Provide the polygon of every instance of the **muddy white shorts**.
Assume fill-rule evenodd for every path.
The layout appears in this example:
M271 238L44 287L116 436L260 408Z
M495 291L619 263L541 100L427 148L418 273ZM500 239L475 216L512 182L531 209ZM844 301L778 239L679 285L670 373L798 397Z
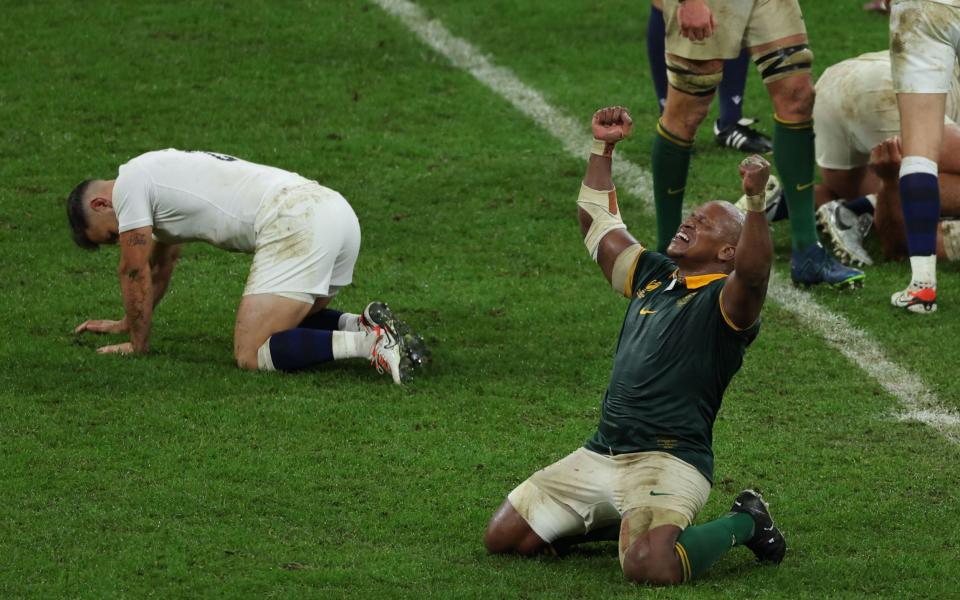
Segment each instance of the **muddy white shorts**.
M690 525L709 497L710 483L695 467L670 454L656 451L624 454L613 456L597 453L582 447L571 454L534 474L511 492L507 497L511 504L539 537L548 542L618 523L625 512L638 511L646 529L673 524L682 529Z
M351 283L354 268L359 252L361 237L359 222L348 202L335 191L312 182L306 184L281 190L274 198L264 201L259 210L255 222L256 243L254 257L243 295L272 294L311 304L318 298L335 294L337 289Z
M899 93L947 93L950 89L954 73L954 66L960 51L960 0L894 0L891 6L890 27L890 51L894 90Z
M791 36L806 33L805 27L798 0L705 0L714 15L716 27L712 36L700 41L689 40L681 35L677 11L680 0L663 0L663 9L666 29L665 44L667 53L694 60L729 59L738 57L742 48L750 48L767 44Z

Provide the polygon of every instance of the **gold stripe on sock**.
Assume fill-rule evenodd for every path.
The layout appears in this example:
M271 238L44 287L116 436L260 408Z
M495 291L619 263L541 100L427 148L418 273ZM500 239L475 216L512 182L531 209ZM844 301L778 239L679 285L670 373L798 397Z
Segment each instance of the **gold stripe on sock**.
M692 140L685 140L667 130L666 128L662 126L662 123L658 120L656 128L658 134L662 137L675 144L684 148L690 148L694 145Z
M690 580L692 576L690 563L685 548L679 543L675 543L675 548L680 559L682 570L682 580L685 582Z
M813 120L809 119L800 121L792 121L783 119L776 114L774 114L775 121L786 128L798 130L809 129L813 129Z

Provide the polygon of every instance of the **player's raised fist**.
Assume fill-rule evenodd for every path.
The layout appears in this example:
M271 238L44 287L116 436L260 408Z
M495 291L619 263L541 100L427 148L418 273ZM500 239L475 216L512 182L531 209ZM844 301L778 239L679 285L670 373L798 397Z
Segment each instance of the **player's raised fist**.
M770 164L766 159L759 155L752 155L743 159L739 166L739 172L742 179L743 191L748 196L764 195L765 187L770 175Z
M619 106L603 108L595 112L592 119L592 131L595 139L604 141L608 144L614 144L630 135L633 122L627 109Z

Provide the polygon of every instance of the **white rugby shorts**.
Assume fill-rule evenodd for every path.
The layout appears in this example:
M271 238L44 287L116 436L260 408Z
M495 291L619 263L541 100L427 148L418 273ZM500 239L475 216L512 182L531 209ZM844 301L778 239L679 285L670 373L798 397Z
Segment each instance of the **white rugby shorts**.
M894 0L891 6L890 25L890 51L894 90L899 93L947 93L950 89L954 72L954 65L960 53L960 5L928 0Z
M257 214L255 222L256 243L254 257L243 295L272 294L311 304L318 298L334 295L337 289L350 284L360 247L361 235L358 219L347 201L335 191L313 182L281 190L274 198L264 201Z
M709 497L710 483L695 467L670 454L658 451L631 453L612 456L597 453L582 447L569 455L534 474L508 494L509 502L540 538L549 543L559 538L583 534L592 530L618 523L626 512L650 513L643 521L646 529L672 524L683 529L690 525ZM644 532L631 532L635 536Z

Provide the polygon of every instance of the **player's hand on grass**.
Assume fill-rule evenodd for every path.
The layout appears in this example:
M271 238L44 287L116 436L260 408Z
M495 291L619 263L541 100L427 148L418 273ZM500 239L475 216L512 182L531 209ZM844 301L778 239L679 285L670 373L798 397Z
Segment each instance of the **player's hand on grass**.
M872 149L870 159L870 167L881 179L896 179L899 175L900 165L902 161L902 153L901 142L899 136L894 136L882 142Z
M610 147L630 135L633 122L627 109L619 106L602 108L594 113L591 126L594 138L603 141Z
M709 7L701 0L688 0L679 4L677 11L677 16L680 27L680 32L682 36L694 41L701 41L712 36L716 27L713 15Z
M751 196L763 195L770 175L770 164L766 159L759 155L752 155L743 159L739 166L739 173L742 180L742 187L744 192L748 197Z
M128 327L126 317L120 321L113 320L88 320L76 327L73 333L78 334L87 331L100 334L109 333L113 334L124 333L128 332Z
M104 346L97 349L97 354L119 354L123 355L135 353L132 343L126 341L126 343Z

